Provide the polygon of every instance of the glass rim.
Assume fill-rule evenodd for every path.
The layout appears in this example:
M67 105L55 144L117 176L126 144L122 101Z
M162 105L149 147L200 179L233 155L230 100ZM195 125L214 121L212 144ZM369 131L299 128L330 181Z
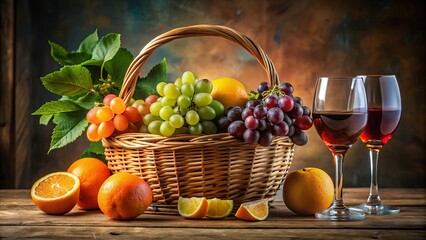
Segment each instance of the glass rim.
M356 77L396 77L396 75L394 74L358 74L360 75L356 75Z
M367 76L365 75L357 75L355 76L322 76L317 78L318 80L320 79L324 79L341 80L348 80L361 79L362 81L362 76Z

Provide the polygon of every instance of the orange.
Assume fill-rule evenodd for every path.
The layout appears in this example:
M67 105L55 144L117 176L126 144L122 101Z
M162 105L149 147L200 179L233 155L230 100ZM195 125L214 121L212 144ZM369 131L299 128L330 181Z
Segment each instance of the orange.
M242 83L235 79L231 78L220 78L212 81L213 88L211 94L214 99L219 101L224 105L225 109L231 106L239 106L244 107L247 101L248 101L248 97L246 89Z
M208 210L206 216L209 218L217 219L221 218L225 218L232 212L233 208L233 200L223 200L216 198L212 198L214 199L208 199Z
M104 181L111 175L107 167L101 160L94 158L83 158L76 161L68 168L67 172L72 173L80 179L80 198L76 205L82 209L98 209L98 203L97 198L99 189Z
M72 174L65 172L56 172L47 175L41 178L35 182L31 189L31 197L33 201L39 209L46 213L51 214L63 214L67 213L73 209L77 202L79 197L80 189L80 182L78 178Z
M235 215L235 217L236 217L243 220L252 221L259 221L264 220L268 217L269 213L268 199L261 199L263 200L259 200L250 202L242 203L238 209Z
M118 173L111 176L102 184L98 194L98 201L100 209L104 214L113 219L120 220L128 220L133 219L145 212L145 211L152 202L152 192L148 184L143 179L131 174L122 172L123 173Z
M189 198L179 197L178 204L178 210L180 215L186 218L198 219L206 216L208 209L208 202L206 198L202 197L193 197Z
M332 204L334 195L334 188L333 181L327 173L318 168L304 168L304 169L293 171L286 178L283 187L283 197L286 207L297 214L304 215L312 215L318 212L320 212L328 208Z

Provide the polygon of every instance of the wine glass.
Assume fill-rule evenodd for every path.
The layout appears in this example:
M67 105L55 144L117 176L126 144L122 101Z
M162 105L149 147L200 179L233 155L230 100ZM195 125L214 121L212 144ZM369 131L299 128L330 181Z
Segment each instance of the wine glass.
M345 155L347 152L357 140L359 136L365 128L367 121L367 111L368 109L366 95L362 78L356 77L322 77L318 79L316 84L313 108L313 116L315 128L323 141L330 151L333 156L335 167L335 192L333 204L327 209L322 212L314 214L317 218L322 219L344 221L349 220L362 220L366 217L363 212L351 210L345 206L343 199L343 164Z
M399 124L401 116L401 99L397 79L395 75L367 75L362 77L365 83L368 105L368 118L367 125L360 138L369 150L371 175L370 192L366 203L353 207L356 209L363 211L367 214L378 215L395 214L400 212L399 208L383 205L378 192L378 163L379 153L381 149L391 138Z

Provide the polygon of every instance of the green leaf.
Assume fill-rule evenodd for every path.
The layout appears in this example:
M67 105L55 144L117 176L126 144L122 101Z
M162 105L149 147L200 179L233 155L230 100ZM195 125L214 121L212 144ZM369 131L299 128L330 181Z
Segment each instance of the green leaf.
M102 60L98 60L90 59L81 63L80 64L80 65L85 66L100 66L98 67L102 66L103 61Z
M66 57L67 64L62 64L65 65L77 65L88 60L90 60L91 56L91 55L84 52L71 52L67 54Z
M41 115L40 118L39 124L44 125L49 125L47 124L51 121L50 120L53 116L53 114L49 114L47 115Z
M138 80L136 88L133 97L135 99L145 99L147 96L152 95L157 95L156 89L156 85L160 82L166 82L167 80L167 65L165 57L161 62L153 67L147 75L143 78Z
M80 107L81 107L80 110L82 110L82 108L88 110L89 110L96 106L94 105L97 103L102 103L103 99L101 95L97 92L88 91L85 95L81 96L76 96L72 97L68 96L64 96L59 100L64 101L71 101Z
M70 96L74 96L84 94L93 87L92 82L91 75L88 69L82 66L76 65L74 66L66 66L60 69L60 71L56 71L45 76L41 78L43 84L45 88L53 93L60 95Z
M100 40L96 45L93 51L92 55L92 59L97 60L102 60L103 62L104 63L112 59L118 51L120 47L120 34L114 33L109 33Z
M60 148L72 142L81 135L85 130L88 125L88 122L86 118L86 111L77 111L79 112L66 113L62 113L55 115L53 121L56 125L52 133L52 137L49 152L54 149Z
M66 49L61 46L60 45L50 41L48 41L48 42L51 47L51 55L58 63L62 64L62 63L66 57L67 53L68 53Z
M39 109L32 113L32 115L49 115L61 113L66 112L71 112L81 110L81 107L80 107L76 104L70 101L64 100L60 100L58 101L54 101L48 102L41 106Z
M82 153L80 157L82 158L87 157L92 157L100 159L104 161L105 161L104 150L106 149L102 146L102 142L100 141L96 142L90 142L90 146Z
M92 55L93 50L99 40L97 29L95 29L95 31L91 34L86 37L81 43L78 48L77 52L84 52L88 54Z
M132 54L126 49L121 47L114 57L109 61L105 63L105 68L107 72L111 75L112 79L117 85L121 87L124 77L129 66L133 60L134 58Z
M87 93L87 94L76 99L75 102L77 104L81 107L86 109L89 110L93 108L96 102L101 103L103 100L102 96L97 92L91 92L91 91Z
M53 42L49 41L49 45L51 46L51 56L60 64L64 66L69 65L74 65L79 64L88 60L91 58L91 55L87 53L83 52L72 52L68 53L66 49L65 49L61 46Z

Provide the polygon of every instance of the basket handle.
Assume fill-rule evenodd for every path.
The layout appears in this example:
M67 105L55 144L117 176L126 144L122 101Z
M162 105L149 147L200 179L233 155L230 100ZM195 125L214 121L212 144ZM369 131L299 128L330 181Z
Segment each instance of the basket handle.
M193 25L174 29L164 33L151 40L141 51L138 56L134 59L127 70L119 96L128 104L134 93L139 73L142 67L157 48L175 39L203 36L213 36L222 37L238 44L256 58L266 72L268 79L272 85L279 85L279 78L275 68L271 60L261 48L259 45L245 35L228 27L217 25Z

